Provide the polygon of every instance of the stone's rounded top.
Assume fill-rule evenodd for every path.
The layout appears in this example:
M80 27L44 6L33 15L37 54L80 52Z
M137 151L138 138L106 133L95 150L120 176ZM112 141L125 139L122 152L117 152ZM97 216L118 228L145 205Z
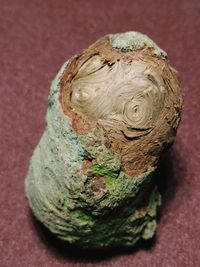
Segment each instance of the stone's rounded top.
M138 50L144 48L145 46L149 48L153 48L154 49L156 54L165 59L167 58L167 53L163 50L152 40L146 35L143 34L138 32L133 31L129 31L129 32L113 34L110 34L108 35L111 42L113 48L120 49L121 51L126 52L134 50Z
M69 61L69 65L64 72L60 83L61 87L60 92L59 99L64 114L70 117L73 131L79 135L93 134L93 129L103 129L105 136L105 145L114 152L122 162L123 169L130 176L134 176L146 172L149 166L156 166L161 153L164 150L173 142L180 119L180 115L182 107L182 97L176 72L170 67L169 62L166 58L166 53L162 50L149 38L141 33L133 32L114 34L110 34L101 38L80 54Z

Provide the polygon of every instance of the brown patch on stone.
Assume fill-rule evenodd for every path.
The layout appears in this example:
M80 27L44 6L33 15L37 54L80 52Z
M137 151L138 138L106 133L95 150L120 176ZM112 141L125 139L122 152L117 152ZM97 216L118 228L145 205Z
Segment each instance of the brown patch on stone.
M94 128L96 124L88 121L87 119L74 112L70 112L68 113L69 117L71 114L72 122L72 127L75 132L79 134L83 134L88 132L90 129Z
M97 174L94 174L94 176L92 178L90 186L91 190L91 193L96 196L97 196L105 191L106 186L105 183L105 177Z
M154 54L154 50L153 48L131 51L124 53L117 49L112 48L110 41L107 36L100 39L79 55L71 59L61 79L61 87L59 99L64 113L72 119L72 128L79 134L86 134L93 128L97 126L104 128L106 136L106 143L113 152L118 155L122 163L122 170L130 176L136 176L147 171L148 167L156 165L162 151L173 141L180 119L180 115L183 104L183 100L179 85L180 85L175 71L169 66L168 60L162 60L159 56ZM78 114L78 112L72 108L70 103L71 91L71 82L78 72L79 68L90 58L95 55L99 55L102 59L102 63L111 65L120 60L122 60L127 63L134 61L142 61L159 72L164 82L168 92L165 99L164 107L152 128L147 134L133 138L127 138L124 133L117 130L113 127L109 127L102 122L97 122L91 121L83 114ZM99 182L96 177L92 186L97 191L98 185L104 186L103 178L99 178Z
M61 79L61 86L59 100L61 104L64 113L72 119L72 127L76 133L81 134L87 133L89 130L95 127L95 123L90 122L83 116L79 114L72 109L70 105L70 98L71 94L70 85L72 78L74 77L78 70L79 66L80 65L78 60L80 56L75 56L77 57L72 58Z
M118 132L113 128L108 127L102 124L101 126L105 129L105 132L109 141L108 143L111 145L111 150L118 155L122 163L122 168L128 175L132 176L136 176L142 173L147 171L149 166L156 166L162 151L169 147L169 146L173 141L175 137L177 128L179 124L180 120L180 116L183 105L183 100L182 95L180 89L180 84L176 75L172 68L168 64L168 62L158 58L154 58L154 61L150 60L146 54L142 57L160 73L163 78L166 87L168 91L164 105L164 107L159 116L157 120L154 124L152 130L147 134L142 136L138 138L127 138L122 132Z
M109 65L115 64L114 63L119 60L123 60L126 62L131 62L136 59L142 57L140 56L144 54L140 51L131 51L124 53L119 50L112 47L109 39L106 35L95 42L95 43L90 46L80 54L71 59L61 79L60 93L59 100L61 104L64 113L72 119L72 129L79 134L83 134L88 132L97 125L96 123L88 120L83 114L79 114L74 110L72 108L70 104L71 88L70 86L73 79L77 74L79 69L87 60L95 55L99 55L102 59L102 62L106 63ZM151 56L157 57L153 54L153 49L149 48L148 50Z
M83 170L88 169L89 169L92 164L90 160L84 160L81 167Z

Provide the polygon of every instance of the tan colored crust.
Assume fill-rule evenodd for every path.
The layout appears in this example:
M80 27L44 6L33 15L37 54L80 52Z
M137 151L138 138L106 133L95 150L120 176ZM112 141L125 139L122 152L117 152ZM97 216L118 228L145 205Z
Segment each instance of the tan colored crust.
M161 151L173 142L173 141L180 118L180 114L183 103L183 99L180 91L179 84L176 73L169 65L168 61L162 59L153 53L153 48L127 52L125 53L113 48L108 37L103 37L87 49L81 54L72 58L62 77L61 81L60 102L64 113L72 118L72 126L75 132L79 134L85 134L95 127L104 127L107 138L107 143L111 148L112 151L118 155L121 160L123 166L123 170L129 175L134 176L147 171L149 166L155 166L159 158ZM123 130L119 130L106 124L105 121L94 121L79 112L72 107L70 99L72 91L71 85L74 78L83 64L97 54L102 59L102 63L110 65L114 64L119 61L122 61L128 64L132 62L142 62L155 70L162 78L167 92L165 99L164 106L152 128L148 131L145 132L145 134L129 138L124 134Z

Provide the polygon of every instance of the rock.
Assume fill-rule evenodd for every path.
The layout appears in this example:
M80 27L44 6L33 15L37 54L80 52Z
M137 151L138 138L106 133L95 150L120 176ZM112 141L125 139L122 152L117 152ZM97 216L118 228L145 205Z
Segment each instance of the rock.
M52 84L49 96L45 131L33 154L25 184L27 197L30 207L37 219L59 238L82 248L96 248L116 246L132 246L140 239L149 239L154 235L156 228L156 218L157 208L161 203L161 196L157 189L153 176L160 157L173 141L179 123L183 101L176 72L170 65L166 53L162 50L149 38L141 33L129 32L125 33L104 36L80 54L75 56L64 64Z

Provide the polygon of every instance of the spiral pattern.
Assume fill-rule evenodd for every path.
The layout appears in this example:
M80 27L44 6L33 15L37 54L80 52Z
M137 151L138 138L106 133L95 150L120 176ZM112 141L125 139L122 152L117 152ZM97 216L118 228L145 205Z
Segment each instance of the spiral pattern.
M111 66L102 62L99 56L95 55L84 63L75 77L71 85L72 94L71 95L71 104L75 111L85 115L91 120L98 121L116 128L120 130L128 137L135 137L143 135L147 133L152 129L157 118L163 107L166 94L163 81L159 74L142 62L133 62L130 64L120 61Z
M130 32L103 37L80 54L73 57L63 66L52 84L48 100L48 106L45 131L32 157L28 174L26 178L26 195L34 215L53 233L59 238L71 244L85 248L101 248L121 245L128 246L134 245L139 239L149 239L154 235L156 224L156 214L157 208L160 203L160 195L157 189L153 175L160 157L169 145L173 142L180 119L183 101L176 73L170 66L165 54L152 40L140 33Z

